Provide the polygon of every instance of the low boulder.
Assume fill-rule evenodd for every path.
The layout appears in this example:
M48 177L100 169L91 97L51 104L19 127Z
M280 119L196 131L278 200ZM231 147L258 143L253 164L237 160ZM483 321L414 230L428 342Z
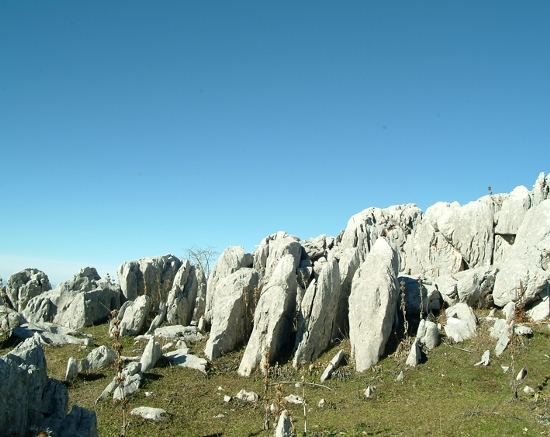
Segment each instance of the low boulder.
M464 303L459 303L446 309L446 323L444 327L447 336L456 342L461 342L475 336L477 332L477 319L471 307Z

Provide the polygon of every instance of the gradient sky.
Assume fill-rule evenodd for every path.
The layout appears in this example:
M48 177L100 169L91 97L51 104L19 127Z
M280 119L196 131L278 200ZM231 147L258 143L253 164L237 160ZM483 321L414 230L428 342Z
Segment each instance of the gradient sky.
M43 269L54 284L69 278L83 266L92 266L114 277L121 262L170 253L184 257L186 247L242 245L249 252L266 236L282 229L305 240L320 234L337 235L352 215L368 207L415 203L424 210L437 201L468 203L492 191L509 192L519 184L531 188L540 172L550 172L550 2L544 1L144 1L59 1L1 0L0 5L0 195L0 276L4 277L29 266Z

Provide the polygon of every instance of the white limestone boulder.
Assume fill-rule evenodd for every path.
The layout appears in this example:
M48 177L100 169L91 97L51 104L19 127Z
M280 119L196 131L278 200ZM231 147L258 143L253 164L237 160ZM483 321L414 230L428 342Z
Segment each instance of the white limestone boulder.
M444 328L447 337L458 343L475 336L477 332L477 319L471 307L470 307L465 303L459 303L449 308L448 307L445 313L447 319Z
M502 207L497 215L497 223L495 227L495 234L516 235L526 213L531 206L531 196L529 190L523 186L517 186L503 202Z
M210 325L212 321L213 300L216 292L216 288L219 281L244 267L252 267L253 261L252 255L245 253L244 248L240 246L228 246L222 253L216 262L208 278L207 283L204 318L207 325Z
M197 276L197 269L187 260L182 260L182 263L174 278L172 286L168 294L166 304L166 319L168 323L173 324L189 325L192 320L196 302L199 285L199 279Z
M0 427L2 435L28 435L29 429L49 429L52 435L63 436L76 436L97 437L97 420L94 412L75 406L67 416L67 410L69 398L67 388L58 381L48 378L46 360L39 339L35 336L26 340L5 356L0 357L0 373L2 382L0 386Z
M291 255L295 270L299 267L301 260L307 256L298 238L288 234L284 231L280 231L275 234L270 235L263 239L254 254L254 267L260 276L260 287L262 287L270 281L271 277L278 265L280 260L287 255Z
M493 297L495 305L502 307L512 301L516 302L520 299L525 303L532 302L547 290L547 284L550 277L550 198L531 209L526 213L521 225L518 230L514 243L507 258L502 264L494 284Z
M294 254L288 253L281 258L271 276L270 280L264 288L258 302L254 316L254 326L237 373L242 376L249 376L260 363L273 362L276 358L282 347L288 343L295 312L297 288L296 271L296 260Z
M439 331L436 323L425 319L422 319L419 324L417 332L417 337L418 341L422 343L429 350L434 349L439 343Z
M141 368L141 372L146 372L154 367L162 355L162 348L159 342L156 341L154 337L151 337L147 345L144 350L140 360Z
M259 282L259 276L256 270L252 268L242 268L222 279L216 284L216 290L213 295L211 324L210 335L206 344L204 353L206 357L212 360L230 351L247 340L251 332L255 306L254 301L254 291Z
M87 267L82 269L69 280L59 284L55 289L40 294L29 300L23 312L24 317L31 323L52 322L73 329L77 329L106 321L112 310L120 307L121 292L119 287L107 278L101 278L95 268Z
M172 288L173 282L177 272L181 266L182 262L179 258L171 254L160 256L142 258L135 261L125 262L119 266L117 272L121 289L123 294L127 300L134 300L139 296L146 295L150 298L151 310L156 313L161 302L166 302L169 293Z
M317 280L313 280L308 287L302 300L298 314L295 350L293 361L294 368L298 368L302 362L308 363L314 361L329 345L331 341L340 298L340 275L338 263L335 258L330 258L324 265Z
M498 271L498 267L492 266L484 266L459 272L440 276L434 280L434 283L447 305L453 305L459 302L465 303L469 306L476 308L486 308L491 302L491 296Z
M119 327L120 335L128 335L135 336L141 333L144 328L145 322L148 315L151 310L151 298L147 295L141 295L132 301L126 301L119 310L117 317L120 321ZM110 334L113 335L114 324L111 320L110 329Z
M22 312L26 307L29 300L47 291L51 290L51 285L47 275L40 270L33 268L29 268L21 271L10 276L6 285L6 293L12 307L16 312Z
M349 312L350 338L352 349L352 354L356 364L356 370L360 372L368 369L379 361L391 333L394 320L399 289L397 281L398 267L398 256L384 238L380 237L373 246L369 254L355 274L352 284L352 288L349 300Z

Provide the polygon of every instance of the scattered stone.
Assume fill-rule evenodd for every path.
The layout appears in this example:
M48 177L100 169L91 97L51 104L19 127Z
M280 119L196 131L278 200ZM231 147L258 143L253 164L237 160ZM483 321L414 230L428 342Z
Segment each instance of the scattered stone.
M374 396L374 393L376 389L376 387L372 386L368 386L364 391L364 395L366 398L370 398Z
M471 307L464 303L460 303L448 308L446 311L447 322L444 329L447 337L451 338L456 342L461 342L476 335L477 327L477 319Z
M78 362L75 358L71 357L68 360L65 378L65 380L69 381L77 377L78 373Z
M345 355L345 352L342 348L341 350L336 353L336 354L328 364L320 378L320 382L324 382L325 380L329 379L332 374L334 370L338 368L341 362Z
M286 410L283 410L280 414L277 426L275 432L275 437L290 437L293 435L292 432L293 426L288 414Z
M208 364L207 360L188 353L188 349L181 349L169 352L165 356L172 364L177 365L181 367L194 369L206 374Z
M134 416L139 416L146 420L150 420L159 421L163 419L163 415L166 415L166 410L159 408L155 408L142 406L132 409L130 414Z
M510 301L503 307L502 311L507 322L514 320L515 316L515 309L516 307L514 302Z
M533 335L533 331L531 327L523 325L515 325L514 328L514 333L518 335L529 336Z
M526 376L527 374L527 370L524 366L518 373L516 377L516 380L519 381L523 380Z
M215 419L221 419L225 417L225 415L221 413L213 417Z
M396 379L396 381L403 381L404 379L404 374L403 370L401 370Z
M223 398L226 403L230 402L232 398L230 398L232 397L228 395L224 395L224 398Z
M318 403L318 408L320 409L324 409L326 405L326 402L324 398L322 398Z
M417 332L417 337L418 341L422 344L429 350L434 349L439 343L439 332L437 324L429 320L422 319L419 324Z
M303 398L302 398L299 396L292 394L291 394L283 398L285 401L291 404L302 405L304 402Z
M488 366L490 363L490 351L488 350L486 350L483 354L481 359L482 360L473 365L475 366L484 365L484 366Z
M257 402L259 399L259 395L256 393L252 391L247 391L243 389L241 389L237 395L235 397L240 400L247 402Z
M419 364L420 364L422 357L422 352L418 339L415 339L411 347L411 349L406 361L406 365L408 366L415 367Z
M503 368L503 373L507 373L509 369L509 366L507 366L501 365L502 370Z
M153 336L149 341L143 353L140 361L141 365L141 371L146 372L154 367L162 355L162 349L160 343L157 342Z
M154 332L155 337L162 338L171 341L175 341L182 340L186 342L192 343L196 343L202 341L204 337L199 331L198 327L192 326L173 325L171 326L164 326L156 329Z
M528 394L532 394L536 392L535 391L532 387L528 386L525 386L524 389L524 393Z

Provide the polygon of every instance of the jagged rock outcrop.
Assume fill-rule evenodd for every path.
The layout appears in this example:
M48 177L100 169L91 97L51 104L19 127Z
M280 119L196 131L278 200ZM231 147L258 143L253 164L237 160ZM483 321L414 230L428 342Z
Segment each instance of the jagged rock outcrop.
M0 305L0 332L6 331L15 327L17 327L27 322L26 321L25 318L19 313L3 305Z
M51 290L51 285L47 275L40 270L33 268L29 268L21 271L10 276L6 285L6 293L12 308L18 312L22 312L26 307L29 300L47 291Z
M273 272L269 281L262 291L254 315L254 326L237 373L242 376L249 376L261 362L263 365L266 361L273 362L282 348L288 343L289 334L291 330L295 312L297 287L296 272L296 259L292 253L287 253L279 261Z
M205 321L209 326L212 321L212 313L214 297L215 296L218 282L242 268L247 267L252 267L253 261L252 255L245 253L244 248L240 246L230 246L223 251L219 259L216 262L209 276L207 281L206 298L204 314Z
M151 298L147 295L141 295L132 301L126 301L121 307L118 313L117 317L120 323L118 328L121 336L128 335L137 336L144 328L147 317L151 310ZM115 329L113 321L111 321L110 328L110 335L113 335L113 330Z
M287 255L291 255L293 260L294 269L298 268L302 259L307 258L298 238L281 231L264 238L258 247L254 254L254 262L253 266L260 275L260 285L267 284L270 280L272 275L277 267L280 260Z
M182 263L174 278L172 287L168 295L166 303L167 310L166 313L166 319L168 323L173 324L189 325L191 322L197 298L197 292L199 288L199 283L202 278L197 277L197 269L187 260L182 260Z
M520 300L524 303L529 303L538 299L543 293L547 292L548 282L550 278L550 198L542 202L527 212L518 231L513 245L505 261L501 264L500 269L495 281L493 292L494 304L501 307L512 301L516 302Z
M214 359L232 350L237 346L247 340L251 332L255 306L255 295L259 281L259 274L255 269L244 267L217 282L212 301L212 313L210 335L205 348L204 354L210 359Z
M340 298L340 273L338 263L335 258L330 258L323 266L318 278L313 280L308 287L303 297L298 314L296 343L293 364L297 369L303 361L308 363L316 359L329 345L331 341Z
M493 266L486 266L450 274L442 275L435 279L434 283L447 305L453 305L459 302L463 302L474 308L486 308L492 304L492 293L495 280L498 272L498 268Z
M117 272L121 289L123 294L127 300L134 300L139 296L146 295L150 298L151 304L151 311L157 312L161 302L166 302L169 293L172 288L175 277L182 264L182 260L171 254L168 255L142 258L136 261L122 263L119 267Z
M30 429L42 431L49 429L52 435L97 437L97 421L95 412L78 407L72 409L71 413L67 416L68 398L68 392L66 387L58 381L48 378L47 374L46 359L38 338L33 337L26 340L5 356L0 357L0 410L0 427L2 435L12 435L27 436Z
M394 321L399 290L397 279L398 271L398 257L396 252L388 243L385 238L380 237L373 246L369 254L355 274L352 284L352 289L349 299L349 312L350 338L352 349L352 355L355 360L356 370L360 372L368 369L379 361L391 332Z
M24 317L31 323L52 322L73 329L77 329L106 321L110 314L111 310L119 308L121 295L119 287L106 278L102 279L98 274L95 268L85 267L74 275L72 279L59 284L55 289L40 294L29 300L23 312Z
M532 196L532 207L536 206L546 199L550 198L550 174L545 177L545 173L540 173L535 183L531 194Z
M517 186L503 202L500 210L496 215L497 223L495 227L495 233L501 235L515 235L521 224L526 212L531 208L531 195L528 189L523 186Z
M144 350L140 360L141 368L141 372L146 372L154 367L162 355L162 348L159 342L157 342L155 338L151 337L147 345Z

